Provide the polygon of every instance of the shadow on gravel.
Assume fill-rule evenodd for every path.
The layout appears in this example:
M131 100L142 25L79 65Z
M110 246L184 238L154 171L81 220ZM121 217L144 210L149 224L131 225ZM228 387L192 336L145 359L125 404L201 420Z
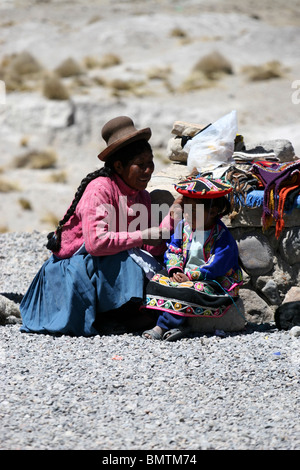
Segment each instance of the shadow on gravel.
M11 292L7 293L7 292L2 293L1 291L0 295L3 296L16 303L20 303L23 297L23 294L19 294Z
M139 337L145 329L152 328L156 323L156 319L154 316L142 315L135 304L130 303L116 311L103 314L98 319L95 325L100 335L121 335L130 333ZM248 322L242 331L234 332L225 332L221 330L217 330L213 333L191 332L184 338L197 338L205 336L210 337L216 336L221 337L231 337L243 335L249 335L255 332L270 332L275 331L278 329L274 323L265 323L259 324ZM5 292L0 294L1 295L18 304L22 301L23 295L12 292Z

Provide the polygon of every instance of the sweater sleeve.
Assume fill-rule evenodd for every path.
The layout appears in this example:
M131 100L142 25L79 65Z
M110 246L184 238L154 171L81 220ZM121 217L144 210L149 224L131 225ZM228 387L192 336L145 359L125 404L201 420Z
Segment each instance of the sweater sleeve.
M225 275L231 268L235 268L238 264L238 251L236 243L229 231L225 228L222 233L218 240L216 241L215 248L213 252L206 263L200 266L199 271L199 279L205 279L212 280ZM195 277L193 274L193 279Z
M183 272L184 262L183 258L182 241L182 234L183 222L181 221L177 226L173 235L172 236L166 252L164 258L165 264L169 275L171 275L177 271Z
M90 183L86 189L84 194L80 202L80 212L82 224L82 232L87 252L94 256L103 256L115 254L128 249L142 246L142 238L141 231L137 230L132 232L124 231L118 231L117 224L117 212L109 189L104 184L100 191Z

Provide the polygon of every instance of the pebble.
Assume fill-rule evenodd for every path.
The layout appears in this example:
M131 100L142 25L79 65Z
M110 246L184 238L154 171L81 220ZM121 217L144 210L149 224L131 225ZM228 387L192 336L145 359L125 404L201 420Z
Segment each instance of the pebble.
M88 338L57 337L20 333L18 325L0 326L0 348L2 352L1 382L2 388L0 415L2 432L0 449L69 450L73 449L174 450L295 450L300 448L299 405L299 364L300 339L270 326L266 332L252 327L238 334L194 336L172 343L145 340L139 333L111 335ZM116 355L123 359L115 360Z
M289 331L290 335L295 337L299 337L300 335L300 326L296 326L292 327Z

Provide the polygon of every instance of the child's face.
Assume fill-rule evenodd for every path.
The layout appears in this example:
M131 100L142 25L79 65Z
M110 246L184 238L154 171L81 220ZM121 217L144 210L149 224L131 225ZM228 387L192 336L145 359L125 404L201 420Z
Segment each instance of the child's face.
M207 230L211 228L215 224L218 211L216 207L205 208L201 200L184 197L183 202L183 214L185 219L193 230L198 229L203 230Z

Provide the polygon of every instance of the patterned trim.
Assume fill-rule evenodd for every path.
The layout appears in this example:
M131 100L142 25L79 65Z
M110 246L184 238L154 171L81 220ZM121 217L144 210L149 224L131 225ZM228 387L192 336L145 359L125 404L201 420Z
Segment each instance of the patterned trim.
M181 301L174 299L166 298L162 297L158 298L151 295L146 295L145 308L153 309L155 310L166 311L170 313L186 317L209 317L214 318L223 316L232 305L219 307L214 309L210 307L202 307L198 305L190 303L185 303Z
M213 180L212 179L198 176L199 177L190 177L174 185L176 191L182 194L186 195L191 198L218 198L226 195L231 192L233 188L230 184L224 183L221 179L217 179Z

